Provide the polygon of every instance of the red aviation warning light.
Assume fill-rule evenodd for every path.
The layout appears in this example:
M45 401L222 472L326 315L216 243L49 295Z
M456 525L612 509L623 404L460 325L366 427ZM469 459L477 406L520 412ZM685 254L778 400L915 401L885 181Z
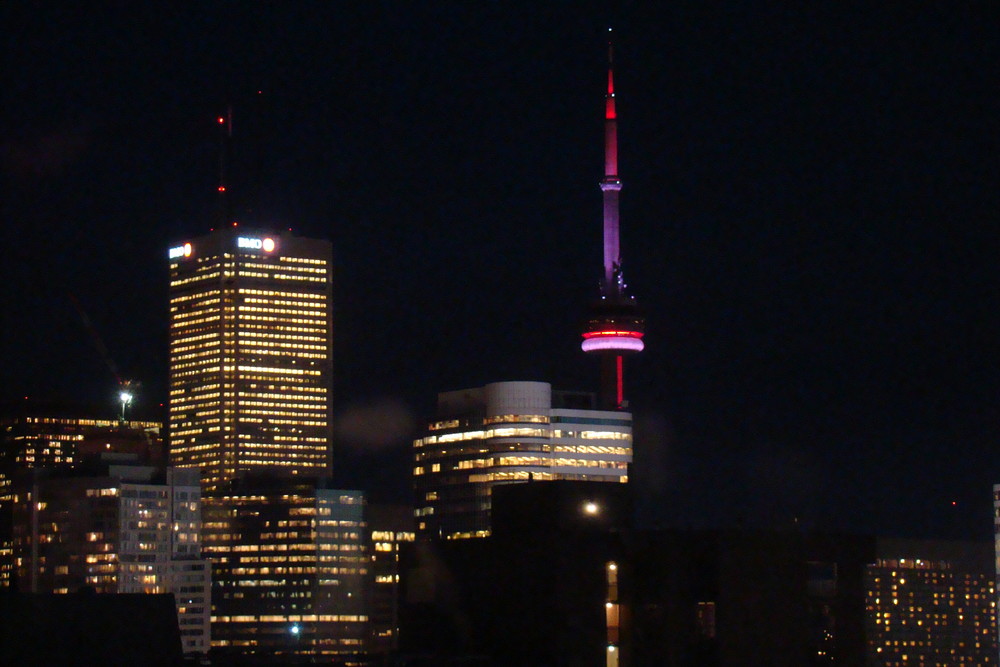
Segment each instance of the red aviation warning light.
M613 47L609 39L604 118L604 173L600 183L603 200L603 267L600 298L592 306L589 317L583 328L581 346L584 352L593 354L600 359L601 369L600 405L602 409L624 409L628 406L624 395L623 356L644 351L645 317L632 297L628 294L622 271L619 232L619 195L622 185L618 172L618 145L616 97L614 83Z

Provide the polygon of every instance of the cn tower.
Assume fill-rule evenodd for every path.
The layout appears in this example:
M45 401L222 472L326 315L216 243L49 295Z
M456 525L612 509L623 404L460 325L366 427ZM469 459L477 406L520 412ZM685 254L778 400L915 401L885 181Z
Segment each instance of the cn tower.
M622 184L618 174L617 118L614 85L613 48L609 39L607 87L605 103L605 157L604 176L600 183L603 196L603 270L600 288L600 297L591 308L589 317L583 331L581 347L585 353L599 356L601 366L600 408L614 410L627 408L624 390L624 356L642 351L645 320L633 297L629 296L623 276L619 237L619 194Z

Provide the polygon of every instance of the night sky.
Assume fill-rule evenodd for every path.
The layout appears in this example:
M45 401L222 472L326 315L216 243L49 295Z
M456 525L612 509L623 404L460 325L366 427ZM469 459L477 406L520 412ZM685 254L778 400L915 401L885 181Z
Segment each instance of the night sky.
M1000 384L995 350L1000 339L1000 196L1000 25L994 3L809 3L763 8L740 3L457 2L453 3L161 3L100 8L4 2L0 153L2 168L2 399L62 399L101 404L114 414L115 380L72 302L78 301L123 376L142 382L139 411L155 411L166 396L166 248L214 227L220 139L214 118L233 106L234 144L230 184L237 221L333 240L335 257L336 462L339 478L384 500L408 498L409 431L432 411L437 392L502 380L537 379L568 389L596 389L597 365L579 351L579 330L599 280L604 61L607 26L616 28L624 277L648 313L647 350L628 367L627 386L637 419L635 480L643 522L675 526L799 526L923 537L987 538L992 530L991 483L1000 482Z

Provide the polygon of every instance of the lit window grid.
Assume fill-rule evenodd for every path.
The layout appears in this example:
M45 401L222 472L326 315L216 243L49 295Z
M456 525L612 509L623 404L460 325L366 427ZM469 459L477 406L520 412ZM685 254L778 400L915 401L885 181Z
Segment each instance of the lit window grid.
M207 562L200 560L200 486L123 483L110 479L95 482L75 479L70 481L51 480L14 499L16 511L22 518L15 523L18 528L13 544L21 556L18 565L22 588L42 593L67 594L86 584L99 593L173 593L177 602L178 623L188 630L182 634L184 651L204 652L209 648L209 568ZM202 573L195 578L201 583L192 586L190 573L196 569ZM37 567L24 555L34 553L37 557ZM31 543L36 536L38 544L33 548Z
M247 288L220 291L217 284L219 272L206 268L207 259L202 258L193 271L207 284L185 288L204 290L196 293L172 295L172 376L171 398L172 434L171 449L179 465L203 464L217 448L206 448L189 437L236 416L236 423L259 423L268 418L273 425L329 428L326 409L315 410L316 417L310 419L293 405L295 399L269 403L278 410L266 410L250 401L245 405L231 397L234 392L213 392L199 396L193 386L190 395L185 396L183 382L193 383L207 375L221 376L223 388L228 388L240 382L227 382L235 366L242 379L274 380L273 375L323 376L322 371L299 368L286 368L271 364L251 365L239 363L234 356L225 354L226 343L234 339L229 321L240 322L239 340L257 340L257 345L249 350L242 349L240 358L255 355L281 358L283 350L294 353L296 359L316 360L329 364L329 337L328 294L299 291ZM325 457L320 443L316 451L299 456L296 451L283 466L294 468L299 461L307 468L322 468ZM272 459L256 456L237 462L236 466L253 466ZM240 278L247 278L244 267L261 268L268 265L253 261L240 263ZM195 282L175 277L171 286L178 287ZM234 274L233 263L224 261L223 274ZM235 293L249 305L232 306ZM194 412L197 419L182 421L179 415ZM238 419L242 413L257 414L257 419ZM309 268L302 272L325 274L325 270ZM171 272L179 273L180 263L174 263ZM309 442L322 442L319 438L307 436ZM216 428L214 439L224 435ZM227 402L234 407L227 411L224 406ZM197 349L200 342L209 349ZM205 409L198 410L201 398ZM219 415L220 398L224 407ZM312 339L303 345L302 338ZM281 330L292 330L290 336ZM286 268L285 273L295 272Z
M496 418L463 424L456 420L444 420L432 423L428 430L434 433L414 441L414 486L426 502L415 510L415 515L422 520L421 530L447 521L446 516L470 512L479 516L477 523L488 524L491 486L501 483L553 480L578 480L627 483L629 466L632 459L630 418L615 418L612 425L602 418L582 418L575 423L572 416L560 415L556 420L544 415L510 415L520 425L498 427ZM463 489L477 487L477 500L448 500L445 489ZM449 538L477 537L489 534L489 529L444 532L442 536Z
M305 493L223 494L206 499L205 526L206 553L215 560L216 613L213 617L213 646L286 650L288 633L292 624L298 625L299 635L293 652L335 653L356 652L363 646L368 630L362 594L371 564L365 541L367 531L363 516L363 498L329 492L322 497ZM354 603L339 607L338 614L309 613L310 603L341 591L346 587L358 596ZM260 613L260 609L285 610L280 613ZM254 613L239 613L240 609L258 610ZM289 613L297 607L301 613Z
M944 665L977 665L997 663L996 591L993 576L987 574L955 572L949 563L908 559L882 560L866 569L866 629L870 658L881 665L939 664Z
M78 461L77 449L87 441L108 437L117 441L117 436L124 431L139 434L143 432L157 438L162 426L159 422L128 420L123 424L117 420L85 418L47 417L17 417L0 420L0 427L8 428L10 447L9 455L15 465L25 467L50 467L73 468Z

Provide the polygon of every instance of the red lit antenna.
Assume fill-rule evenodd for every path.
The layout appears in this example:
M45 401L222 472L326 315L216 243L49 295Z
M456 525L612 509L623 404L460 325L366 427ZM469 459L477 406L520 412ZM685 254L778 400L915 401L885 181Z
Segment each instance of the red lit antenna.
M232 106L230 105L225 116L218 116L216 121L220 130L219 179L217 188L219 205L219 219L221 224L225 225L230 216L228 177L227 164L231 148L231 142L233 134L232 123Z
M605 106L605 178L612 178L617 177L617 160L618 156L617 145L616 99L615 101L613 58L613 44L610 38L611 29L609 27L607 88Z

